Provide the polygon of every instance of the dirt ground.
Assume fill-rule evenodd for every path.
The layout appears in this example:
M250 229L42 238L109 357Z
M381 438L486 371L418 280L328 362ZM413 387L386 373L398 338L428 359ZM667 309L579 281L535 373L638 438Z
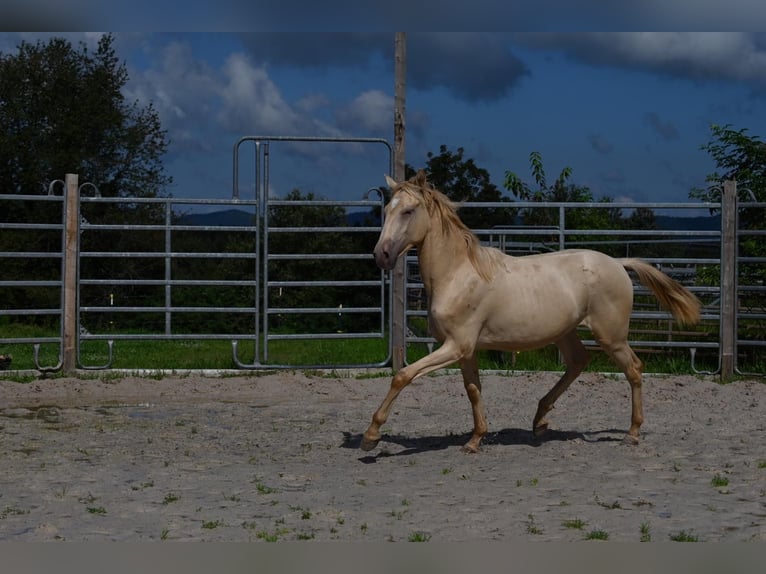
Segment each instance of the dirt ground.
M281 541L286 540L399 541L578 541L590 538L618 541L766 541L766 384L761 380L740 380L724 386L705 378L646 376L644 386L645 419L641 444L632 447L621 440L630 420L629 385L623 380L593 373L582 376L559 401L551 414L551 431L540 441L529 432L537 401L556 382L556 373L483 376L490 432L480 453L471 455L460 452L473 423L459 374L440 374L414 382L396 401L379 447L367 454L358 449L361 434L388 388L390 378L278 372L269 374L203 378L197 375L111 379L59 378L20 383L0 379L0 541L97 540Z

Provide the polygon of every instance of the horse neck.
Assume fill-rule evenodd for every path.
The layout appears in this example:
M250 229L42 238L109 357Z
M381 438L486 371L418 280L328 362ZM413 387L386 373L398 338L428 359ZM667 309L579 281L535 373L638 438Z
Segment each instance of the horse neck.
M440 283L450 280L461 261L468 261L468 248L464 240L459 233L443 232L440 226L431 229L418 248L418 255L420 272L426 292L430 296L434 288L438 288Z

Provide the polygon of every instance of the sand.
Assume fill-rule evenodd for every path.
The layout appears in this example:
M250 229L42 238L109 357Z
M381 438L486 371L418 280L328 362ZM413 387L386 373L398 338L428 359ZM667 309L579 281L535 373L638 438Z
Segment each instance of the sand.
M0 379L0 541L133 541L156 540L209 541L492 541L582 541L588 539L665 542L674 539L709 541L766 541L766 384L761 380L739 380L726 385L696 376L645 376L642 440L636 447L621 442L630 420L629 385L619 378L589 372L576 381L551 412L551 431L540 441L529 432L537 401L557 381L556 373L484 375L483 382L490 431L479 454L464 454L460 448L470 434L472 418L459 374L445 373L415 381L394 405L380 445L368 454L358 449L361 435L391 382L388 376L359 377L352 374L280 372L207 378L193 373L147 379L135 376L43 379L23 383Z

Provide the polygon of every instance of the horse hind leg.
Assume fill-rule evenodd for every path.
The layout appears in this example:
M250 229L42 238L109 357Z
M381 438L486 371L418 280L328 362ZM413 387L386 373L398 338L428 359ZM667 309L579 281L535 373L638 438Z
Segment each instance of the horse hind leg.
M640 428L644 420L642 398L642 374L643 364L625 340L610 345L600 341L602 347L624 373L631 387L631 425L623 440L627 444L639 444Z
M545 418L548 412L552 410L556 401L587 366L590 360L588 352L574 330L555 342L562 355L566 368L564 374L549 392L539 401L537 410L533 422L533 432L534 436L540 436L548 429L549 421Z

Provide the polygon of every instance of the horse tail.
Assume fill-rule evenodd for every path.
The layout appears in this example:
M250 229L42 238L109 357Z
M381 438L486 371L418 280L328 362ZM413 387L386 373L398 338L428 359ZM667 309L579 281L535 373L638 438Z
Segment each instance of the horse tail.
M700 322L700 312L701 304L697 297L685 287L651 265L638 259L629 258L617 260L627 269L634 271L637 275L640 282L651 290L664 308L670 311L673 316L683 325L694 325Z

